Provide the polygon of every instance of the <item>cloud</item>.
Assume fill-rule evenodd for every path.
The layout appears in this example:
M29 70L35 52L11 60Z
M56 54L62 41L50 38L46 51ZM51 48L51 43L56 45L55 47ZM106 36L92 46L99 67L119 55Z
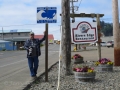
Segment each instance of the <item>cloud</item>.
M51 33L55 35L55 38L60 38L59 26L57 26L61 24L60 20L61 22L60 12L61 14L61 0L28 0L0 0L0 26L10 26L8 27L4 27L4 30L19 29L31 29L37 34L42 34L45 29L45 24L37 24L37 7L47 7L45 6L52 7L57 7L57 17L58 23L54 24L49 24L49 33ZM79 11L75 12L78 13L101 13L105 15L102 19L107 21L111 20L112 22L112 0L82 0L82 1L80 5ZM76 18L76 21L85 20L83 21L87 20L91 21L92 19L93 18L86 19L88 18ZM75 5L79 6L80 0L78 0L79 2L75 3ZM33 25L23 25L25 24L35 24ZM106 19L106 18L110 18L111 19ZM119 4L120 6L120 1ZM17 26L20 25L22 26Z

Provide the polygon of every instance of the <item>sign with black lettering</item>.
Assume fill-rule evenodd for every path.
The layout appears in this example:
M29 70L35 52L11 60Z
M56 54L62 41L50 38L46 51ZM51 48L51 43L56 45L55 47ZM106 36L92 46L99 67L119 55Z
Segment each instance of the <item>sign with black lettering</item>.
M76 22L71 24L71 32L72 42L77 44L84 43L89 43L98 41L97 28L97 23L95 22L89 22L83 21L81 22Z

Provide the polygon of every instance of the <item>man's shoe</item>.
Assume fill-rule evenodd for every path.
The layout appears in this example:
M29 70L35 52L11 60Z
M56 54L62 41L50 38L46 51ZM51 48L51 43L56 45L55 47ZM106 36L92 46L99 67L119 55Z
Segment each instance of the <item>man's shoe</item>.
M32 76L31 78L32 80L36 80L37 78L37 76Z

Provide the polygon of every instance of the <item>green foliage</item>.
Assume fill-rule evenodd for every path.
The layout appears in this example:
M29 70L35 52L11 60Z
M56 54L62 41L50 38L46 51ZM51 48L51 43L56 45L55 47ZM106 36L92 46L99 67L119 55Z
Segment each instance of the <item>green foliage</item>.
M6 49L2 49L2 51L6 51Z
M40 44L40 47L45 46L42 44Z
M103 21L100 22L102 29L101 27L101 32L106 36L113 36L113 27L112 23L106 23Z

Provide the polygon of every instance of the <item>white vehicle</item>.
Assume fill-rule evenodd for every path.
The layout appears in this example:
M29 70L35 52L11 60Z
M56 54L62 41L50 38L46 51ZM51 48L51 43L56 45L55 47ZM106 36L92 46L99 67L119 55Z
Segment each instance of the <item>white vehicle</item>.
M95 46L97 44L95 43L90 43L89 46Z
M108 41L107 44L108 49L110 47L114 47L114 41Z
M102 42L100 43L102 47L106 47L107 45L107 43L106 42ZM97 46L98 46L97 42L96 45Z

